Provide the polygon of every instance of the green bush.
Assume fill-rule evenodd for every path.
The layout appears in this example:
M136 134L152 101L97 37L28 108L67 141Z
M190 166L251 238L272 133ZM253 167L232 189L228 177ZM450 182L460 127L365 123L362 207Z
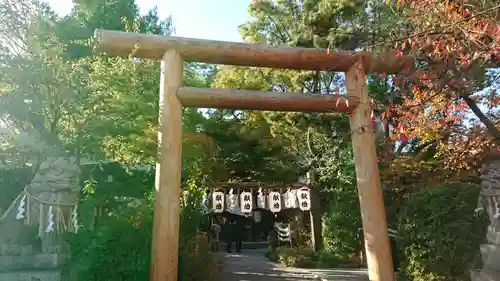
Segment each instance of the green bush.
M469 280L469 272L479 251L479 244L484 240L486 227L485 219L476 218L474 211L480 190L480 186L469 184L448 184L437 188L416 193L409 199L399 216L398 235L399 235L398 248L404 253L401 268L404 274L416 281L456 281Z
M206 236L198 236L196 240L192 241L187 248L182 248L180 253L181 261L179 268L179 276L178 280L183 281L205 281L218 280L218 273L216 263L209 248L208 240Z
M270 261L277 262L279 261L279 256L277 252L275 251L270 250L268 251L267 251L265 255Z
M94 281L108 280L112 281L123 280L145 281L149 280L149 276L151 253L152 211L143 207L141 211L134 209L120 215L102 216L100 219L100 226L94 229L88 228L83 228L76 234L70 235L68 239L71 251L71 255L72 271L77 272L79 280Z
M279 262L288 267L301 268L314 268L316 264L316 258L315 253L313 249L305 248L286 248L278 248L277 253Z
M338 257L338 256L331 252L325 250L321 250L323 251L320 251L316 254L317 258L317 267L320 268L334 268L339 267L342 263L342 262Z
M352 185L338 186L333 192L334 196L332 200L331 207L329 211L322 217L323 225L322 232L325 248L327 251L336 255L338 259L346 261L355 259L362 249L362 239L359 230L362 227L359 203L356 187Z
M276 252L278 247L278 238L276 230L273 228L270 232L269 230L268 237L267 236L269 251L272 252Z
M83 226L78 234L69 234L68 239L71 251L71 266L73 271L78 273L78 280L93 281L148 281L150 272L152 227L153 218L152 201L135 208L129 208L125 207L117 208L110 214L99 217L99 225L95 228ZM187 195L181 202L179 266L179 280L186 281L209 281L215 279L217 266L213 260L206 241L200 243L200 239L196 236L199 223L201 219L201 214L197 208L198 204L197 195ZM80 216L86 215L80 212Z

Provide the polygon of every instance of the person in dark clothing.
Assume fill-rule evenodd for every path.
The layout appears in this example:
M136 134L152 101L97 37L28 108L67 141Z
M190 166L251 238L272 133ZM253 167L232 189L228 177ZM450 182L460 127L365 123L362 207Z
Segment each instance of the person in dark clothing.
M227 253L231 253L232 252L231 250L233 242L235 242L236 235L235 234L236 226L234 221L228 221L223 227L224 236L226 241L226 251Z
M242 243L242 238L244 230L244 223L238 220L232 220L225 224L224 229L227 246L226 247L226 252L231 253L231 250L233 242L234 242L236 250L236 253L241 253Z
M242 243L243 234L245 229L244 226L243 222L237 220L235 224L235 241L236 253L241 253Z

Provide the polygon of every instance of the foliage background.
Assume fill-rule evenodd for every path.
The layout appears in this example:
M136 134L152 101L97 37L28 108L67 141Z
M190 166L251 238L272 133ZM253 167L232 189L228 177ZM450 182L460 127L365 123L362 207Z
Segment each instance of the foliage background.
M414 195L406 204L399 216L398 235L399 235L398 246L403 252L402 268L404 273L413 278L412 280L419 281L429 280L433 281L450 280L469 280L470 271L479 255L478 251L479 245L485 240L487 221L475 215L474 211L477 206L477 199L481 190L478 185L458 183L443 185L430 190L424 190Z
M423 1L265 0L249 4L249 21L238 27L243 39L250 43L379 52L393 52L417 57L415 73L408 77L382 74L368 74L369 95L379 107L373 114L377 122L377 149L389 224L399 228L403 237L399 249L405 262L401 269L416 280L424 278L463 278L463 272L450 265L458 264L470 268L470 258L479 251L474 245L462 242L481 235L468 211L472 203L475 188L464 189L461 184L445 188L439 186L448 182L475 183L479 181L478 167L484 154L499 141L497 79L496 71L484 70L483 63L495 63L499 39L497 1ZM64 17L57 16L48 5L33 1L10 0L0 3L0 114L2 123L0 138L1 189L0 208L5 208L34 174L44 159L56 156L74 156L82 163L81 234L70 238L75 257L89 280L98 280L94 273L115 274L106 278L131 278L127 265L134 264L141 270L141 278L146 278L151 217L150 202L153 190L159 82L158 62L129 58L92 55L92 33L97 28L168 35L174 32L173 20L159 18L156 8L141 15L134 0L103 1L75 0L72 12ZM319 214L325 248L313 258L340 264L346 260L357 259L362 248L358 230L361 226L347 115L303 113L183 109L183 149L182 184L189 197L183 204L181 225L184 265L198 268L198 261L190 260L189 251L198 222L197 205L209 182L233 180L289 183L309 172L321 200ZM345 95L343 74L319 71L298 71L209 65L186 63L184 86L334 94ZM431 241L447 241L433 256L444 260L440 269L427 264L415 247L428 250ZM438 222L448 222L455 231L453 238L436 227ZM409 242L421 232L432 233L435 240ZM462 251L463 260L457 260L445 253L448 248ZM102 208L105 215L94 221L91 215L95 207ZM460 67L456 71L444 71L439 62ZM128 201L141 202L140 209L125 208ZM133 244L127 252L123 249L113 239ZM423 224L420 215L436 220L431 225ZM105 260L97 268L95 257ZM113 182L106 181L109 174L113 176ZM449 207L446 216L440 211ZM118 258L113 251L124 254Z

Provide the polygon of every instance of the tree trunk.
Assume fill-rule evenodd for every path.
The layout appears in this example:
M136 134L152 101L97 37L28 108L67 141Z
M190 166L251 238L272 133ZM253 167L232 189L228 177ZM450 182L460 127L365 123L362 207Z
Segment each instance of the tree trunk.
M467 104L471 110L486 127L489 134L494 138L494 142L498 145L500 145L500 131L495 125L481 110L477 105L475 101L473 100L468 96L462 96Z
M320 198L315 188L311 189L311 208L310 212L311 230L311 242L313 247L315 251L319 251L324 248L322 236L322 214L321 209Z

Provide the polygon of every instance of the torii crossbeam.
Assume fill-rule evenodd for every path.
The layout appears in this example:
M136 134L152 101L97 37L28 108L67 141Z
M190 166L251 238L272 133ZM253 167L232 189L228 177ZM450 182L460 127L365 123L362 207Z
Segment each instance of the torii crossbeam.
M99 42L99 51L114 56L132 56L140 58L161 60L159 150L159 159L156 170L156 193L153 239L151 281L177 281L178 263L181 172L182 132L182 106L206 108L225 108L259 110L308 112L350 112L350 131L357 132L352 135L359 198L363 225L369 277L371 281L395 281L384 205L376 156L375 137L372 130L364 130L372 126L366 81L366 72L383 72L388 74L402 72L411 68L413 63L412 58L390 54L382 54L343 52L327 52L323 49L282 47L274 47L252 44L226 42L101 30L96 30L95 35ZM231 65L303 70L346 72L347 98L330 95L274 92L270 93L254 91L219 89L190 88L182 87L184 61Z

